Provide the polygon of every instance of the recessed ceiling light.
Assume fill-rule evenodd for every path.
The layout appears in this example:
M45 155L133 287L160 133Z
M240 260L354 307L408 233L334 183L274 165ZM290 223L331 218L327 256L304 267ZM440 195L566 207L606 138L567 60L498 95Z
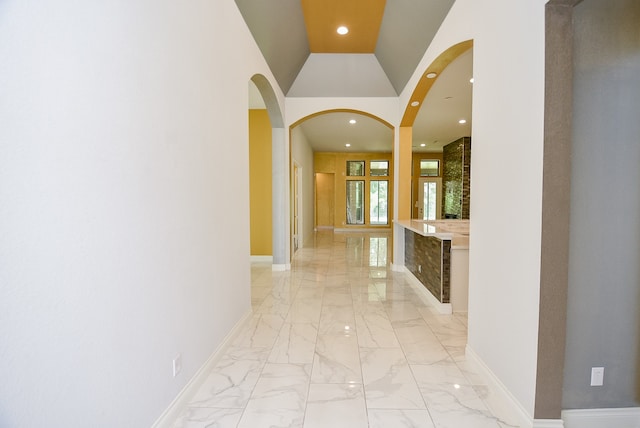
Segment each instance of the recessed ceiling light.
M345 146L345 147L349 147L352 145L350 143L346 143Z
M460 119L459 122L459 124L465 124L466 122L466 120L464 119Z
M418 101L414 101L409 104L413 107L415 107L419 105L421 103Z
M349 31L349 29L345 26L340 26L339 28L338 26L337 32L338 34L343 35L347 34Z
M430 79L435 79L433 78L437 77L437 73L433 72L430 72L426 74L426 77Z
M350 124L355 124L356 122L356 120L354 119L352 119L350 120L349 121Z
M425 143L421 143L420 146L420 147L424 147L427 145Z
M474 83L474 78L472 78L474 77L470 78L469 82L472 83Z

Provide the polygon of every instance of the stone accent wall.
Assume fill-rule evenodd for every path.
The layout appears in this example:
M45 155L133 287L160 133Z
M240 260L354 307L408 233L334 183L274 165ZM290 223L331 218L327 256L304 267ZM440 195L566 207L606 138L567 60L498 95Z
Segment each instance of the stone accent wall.
M444 240L431 236L425 237L405 228L405 265L410 272L442 303L450 303L450 280L451 240Z
M443 147L443 164L442 168L443 184L442 218L470 219L470 177L471 141L470 137L463 137Z

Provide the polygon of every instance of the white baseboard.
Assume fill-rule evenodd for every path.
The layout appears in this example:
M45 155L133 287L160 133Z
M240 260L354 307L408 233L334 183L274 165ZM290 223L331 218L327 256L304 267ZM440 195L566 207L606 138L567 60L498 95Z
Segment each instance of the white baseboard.
M564 428L640 428L640 407L634 407L632 408L587 409L566 410L562 411L562 417L565 423Z
M249 260L253 263L272 263L273 261L273 256L263 255L262 256L258 255L251 255Z
M536 419L534 420L533 421L532 428L563 428L565 427L563 423L562 419Z
M391 270L395 272L405 272L405 266L403 265L392 263L390 265Z
M272 271L277 272L281 272L291 270L291 264L272 264Z
M449 303L441 303L413 274L406 266L402 266L404 272L406 273L409 280L409 284L414 288L425 304L435 307L438 312L442 314L452 314L452 305Z
M588 409L562 410L562 419L532 419L528 413L503 384L484 363L468 344L465 353L468 361L478 368L481 375L489 384L491 390L496 392L496 399L485 403L495 415L506 414L508 418L517 421L521 428L640 428L640 407L626 408Z
M226 336L218 347L207 360L187 383L168 407L160 416L152 426L152 428L168 428L172 427L179 416L186 408L189 402L206 379L210 372L219 361L234 340L242 330L253 314L250 308Z
M541 428L562 427L562 421L558 420L560 424L559 426L555 420L538 420L537 425L530 414L524 409L520 403L500 380L489 368L467 343L465 353L467 360L479 370L481 376L488 384L492 392L496 392L491 400L486 400L486 403L494 415L510 421L516 421L521 428Z

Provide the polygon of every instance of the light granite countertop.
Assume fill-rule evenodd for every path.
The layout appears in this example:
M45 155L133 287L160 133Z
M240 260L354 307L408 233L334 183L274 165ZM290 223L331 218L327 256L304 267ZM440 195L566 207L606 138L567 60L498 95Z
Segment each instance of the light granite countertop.
M469 245L469 220L432 220L426 221L412 219L414 220L394 220L395 223L418 234L425 236L432 236L444 240L451 240L452 249L468 249Z

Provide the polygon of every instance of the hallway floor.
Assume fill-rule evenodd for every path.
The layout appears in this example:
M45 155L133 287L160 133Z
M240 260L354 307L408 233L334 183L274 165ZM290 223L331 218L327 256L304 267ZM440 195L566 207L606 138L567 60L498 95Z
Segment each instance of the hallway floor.
M486 405L492 396L490 389L465 360L467 324L465 315L441 315L422 302L405 278L405 274L391 271L388 264L391 251L390 233L336 233L323 231L317 233L314 247L298 249L289 272L272 272L270 264L254 264L252 268L252 301L254 313L250 321L212 371L174 426L186 428L219 427L388 428L405 427L428 428L493 428L518 426L493 415Z

